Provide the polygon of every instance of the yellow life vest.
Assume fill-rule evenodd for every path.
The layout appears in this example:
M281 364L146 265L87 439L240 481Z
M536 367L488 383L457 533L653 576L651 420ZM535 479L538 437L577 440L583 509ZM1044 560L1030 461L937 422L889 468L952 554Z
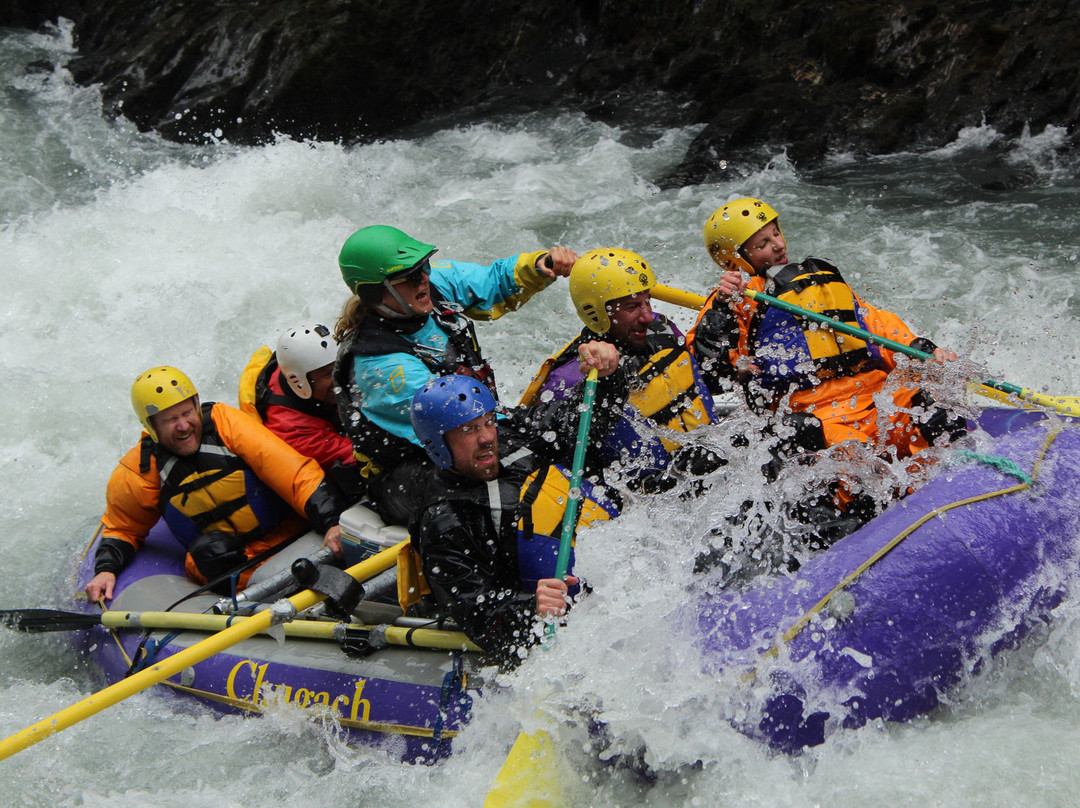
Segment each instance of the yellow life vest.
M165 521L179 541L186 546L204 532L219 531L238 536L245 542L258 538L278 523L289 510L283 501L255 475L254 471L226 445L218 434L211 415L212 402L202 404L202 441L196 454L185 456L172 454L144 435L141 468L149 469L149 455L155 455L160 479L160 506Z
M776 378L778 384L804 386L799 380L813 376L820 380L857 373L864 369L875 357L876 353L865 341L852 335L842 334L808 319L789 314L774 308L758 311L753 342L755 354L760 363L764 360L767 376ZM772 277L774 297L855 327L864 327L859 317L854 294L835 267L816 259L808 259L801 264L789 264ZM768 380L758 378L758 382L769 387Z
M685 348L665 348L654 353L637 373L636 379L631 381L629 404L636 412L662 426L685 432L712 421L698 388L691 355ZM578 336L556 354L545 360L522 396L519 404L533 407L540 399L541 392L554 368L570 361L569 354L580 341Z
M526 478L520 489L521 514L517 523L519 577L526 588L534 587L537 580L554 577L561 543L562 525L570 498L570 473L559 465L548 465L531 472ZM618 513L615 505L599 495L598 490L586 481L582 481L575 535L576 540L577 531L598 521L609 520ZM567 569L573 569L573 548L576 542L572 541Z
M653 354L637 375L636 383L632 382L629 398L629 404L642 415L665 427L678 431L687 432L697 427L711 423L708 410L698 390L691 355L686 349L668 348Z
M262 419L258 412L256 404L257 394L257 381L260 375L273 356L273 352L269 347L264 345L253 353L240 376L238 391L238 399L239 409L262 423Z

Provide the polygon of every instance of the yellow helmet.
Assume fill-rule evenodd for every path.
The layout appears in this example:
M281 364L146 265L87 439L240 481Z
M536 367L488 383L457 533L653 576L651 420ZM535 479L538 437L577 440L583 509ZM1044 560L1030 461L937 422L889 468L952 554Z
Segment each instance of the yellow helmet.
M149 421L151 416L194 396L198 407L197 391L188 377L177 368L166 366L159 366L148 370L137 377L131 389L131 400L133 408L141 424L156 443L159 437Z
M778 213L764 201L754 198L740 198L727 203L713 212L706 221L704 228L704 242L714 262L725 270L742 269L752 275L756 274L739 251L743 244L761 228L778 219Z
M585 253L575 262L568 279L570 295L581 320L595 333L605 334L612 325L605 305L614 300L649 290L656 284L654 273L646 261L639 255L628 250L617 248L600 248Z

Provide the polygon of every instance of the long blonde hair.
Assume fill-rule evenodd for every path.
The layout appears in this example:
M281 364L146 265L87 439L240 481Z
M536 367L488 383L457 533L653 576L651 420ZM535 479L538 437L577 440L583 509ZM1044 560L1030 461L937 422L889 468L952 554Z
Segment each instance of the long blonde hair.
M335 326L335 339L340 345L348 335L362 324L370 307L358 295L352 295L343 306L342 312Z

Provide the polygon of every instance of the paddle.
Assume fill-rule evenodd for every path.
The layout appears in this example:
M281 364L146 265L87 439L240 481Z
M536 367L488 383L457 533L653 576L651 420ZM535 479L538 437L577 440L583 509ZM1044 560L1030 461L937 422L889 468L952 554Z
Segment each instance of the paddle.
M166 658L1 741L0 746L0 761L8 757L175 674L218 653L276 623L288 622L297 613L325 599L323 595L310 590L305 590L245 620L236 622L231 626L192 646ZM399 551L407 542L401 542L347 569L346 573L358 581L363 581L394 565Z
M32 633L84 630L97 626L121 629L163 629L218 632L249 617L183 612L146 611L142 612L110 611L98 614L89 614L43 609L0 610L0 623L12 629ZM311 620L295 620L282 625L285 635L296 638L343 641L347 629L378 632L391 645L439 649L480 651L462 632L383 625L375 626ZM268 627L260 629L260 633L269 633L275 629Z
M571 473L569 498L563 519L555 574L555 578L564 579L567 573L571 548L576 530L578 512L582 496L580 489L596 391L598 375L597 370L592 368L585 379L583 406L580 418Z
M744 295L793 314L824 324L836 331L858 337L864 340L920 360L933 360L933 355L828 317L760 292L745 290ZM1005 382L990 379L977 384L973 389L976 393L1016 406L1010 396L1040 406L1054 409L1066 415L1080 416L1080 398L1046 395ZM661 301L690 308L701 308L708 299L702 296L658 284L650 290L653 297Z
M484 803L484 808L540 808L564 804L556 772L557 760L552 740L546 730L538 729L530 733L520 733L496 777ZM570 492L563 520L556 566L555 577L563 580L567 574L571 547L576 529L578 511L581 498L580 489L595 397L598 373L595 368L589 371L585 381L583 408L580 418L570 479ZM554 634L555 626L553 622L547 629L547 636Z

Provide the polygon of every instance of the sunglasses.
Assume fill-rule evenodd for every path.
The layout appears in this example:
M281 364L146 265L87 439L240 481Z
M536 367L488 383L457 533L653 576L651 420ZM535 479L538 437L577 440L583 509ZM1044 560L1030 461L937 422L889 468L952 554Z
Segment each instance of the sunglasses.
M415 288L419 287L427 278L430 274L430 262L426 260L423 262L388 279L392 285L407 284Z

